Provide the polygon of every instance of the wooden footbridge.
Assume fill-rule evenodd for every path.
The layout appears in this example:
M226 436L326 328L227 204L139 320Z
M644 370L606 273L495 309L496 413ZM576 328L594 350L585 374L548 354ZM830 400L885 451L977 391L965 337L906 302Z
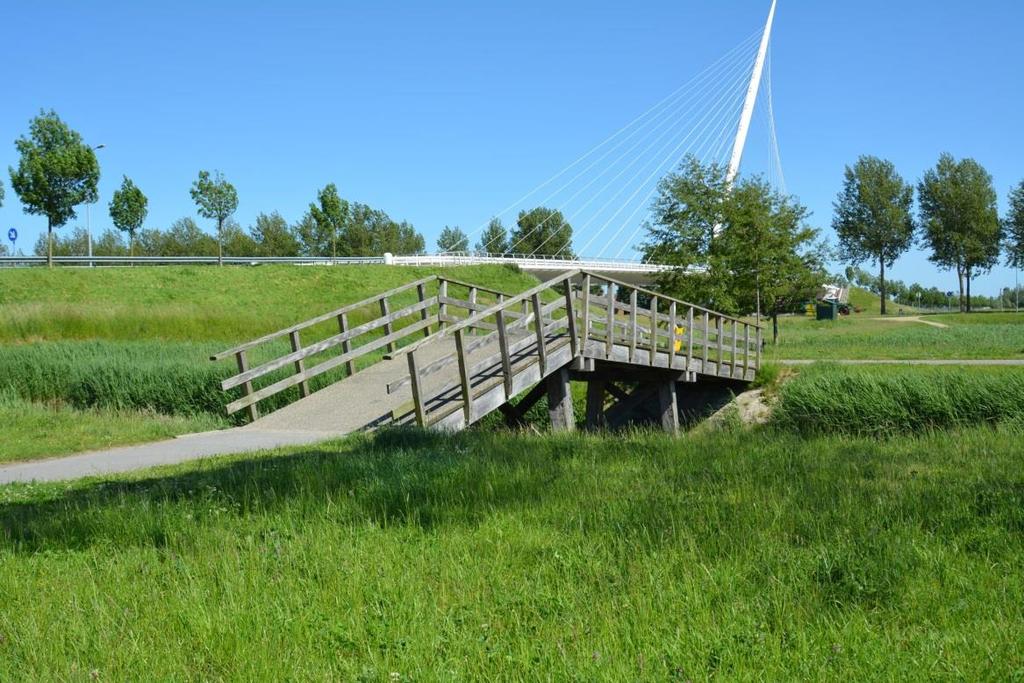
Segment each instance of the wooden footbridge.
M747 322L585 270L572 270L516 296L445 277L431 276L308 320L212 356L213 361L235 358L238 373L222 382L222 389L239 394L226 406L229 414L247 409L252 429L305 430L334 435L404 424L451 430L462 429L499 410L509 424L522 424L525 411L546 395L554 429L573 429L576 423L569 382L587 382L586 423L592 427L614 427L631 423L655 423L672 432L679 428L681 393L699 383L750 382L761 361L762 328ZM260 408L280 407L262 416Z

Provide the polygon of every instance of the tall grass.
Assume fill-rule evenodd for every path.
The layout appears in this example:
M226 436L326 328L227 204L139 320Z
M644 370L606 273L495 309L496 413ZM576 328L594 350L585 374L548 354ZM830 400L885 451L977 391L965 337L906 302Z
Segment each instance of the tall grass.
M867 366L843 366L820 364L801 370L797 377L781 386L779 405L774 412L773 423L782 428L802 433L839 433L869 435L905 434L934 429L946 429L975 425L1024 426L1024 368L974 368Z
M127 679L143 674L153 680L874 680L1012 680L1024 666L1024 462L1019 445L987 429L889 441L720 432L679 441L641 432L612 438L471 433L448 437L407 431L248 458L229 458L103 482L0 488L1 680Z

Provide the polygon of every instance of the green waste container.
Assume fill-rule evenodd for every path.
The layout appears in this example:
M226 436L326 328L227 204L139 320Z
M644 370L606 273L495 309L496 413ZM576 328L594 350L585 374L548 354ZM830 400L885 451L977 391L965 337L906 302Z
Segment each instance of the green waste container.
M818 302L816 308L816 320L836 320L838 317L838 306L836 302Z

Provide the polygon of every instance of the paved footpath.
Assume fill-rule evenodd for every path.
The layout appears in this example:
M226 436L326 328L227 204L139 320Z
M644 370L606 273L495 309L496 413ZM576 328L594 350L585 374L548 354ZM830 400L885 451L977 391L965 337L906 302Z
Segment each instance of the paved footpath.
M844 365L913 365L936 366L1024 366L1024 359L918 359L896 360L849 359L841 360L790 359L774 361L783 365L809 365L817 363L832 363Z

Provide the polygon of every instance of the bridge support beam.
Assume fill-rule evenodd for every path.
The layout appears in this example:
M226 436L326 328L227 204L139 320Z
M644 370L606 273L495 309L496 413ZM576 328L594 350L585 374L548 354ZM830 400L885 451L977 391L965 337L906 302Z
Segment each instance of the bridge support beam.
M662 429L666 432L676 436L679 432L679 412L676 392L677 388L676 381L674 380L665 381L660 384L658 392L659 416Z
M604 409L605 394L606 384L604 380L598 379L592 379L587 382L586 415L586 425L588 430L597 430L607 426Z
M573 431L575 427L575 420L571 392L570 376L568 368L563 368L549 376L546 381L549 407L549 412L553 431Z

